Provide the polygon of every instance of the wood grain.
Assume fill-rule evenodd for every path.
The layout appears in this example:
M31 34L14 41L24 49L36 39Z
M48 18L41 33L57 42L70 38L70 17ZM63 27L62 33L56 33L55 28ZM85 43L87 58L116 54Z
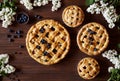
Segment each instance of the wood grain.
M38 8L34 8L36 9L30 11L26 10L24 6L17 3L18 8L17 13L21 12L25 12L29 14L30 18L30 22L29 23L25 25L21 25L15 22L14 23L14 24L7 29L2 28L0 23L0 54L3 53L8 53L10 56L10 64L14 65L16 68L20 70L21 71L17 74L17 78L21 80L19 81L85 81L84 79L80 78L77 72L77 65L80 60L85 57L90 57L80 51L77 45L76 38L78 32L81 27L82 26L92 21L97 22L105 26L106 27L110 37L110 41L109 45L107 49L116 49L120 52L120 50L117 48L116 48L118 43L120 42L120 31L117 30L117 28L111 29L109 29L105 20L101 15L92 15L86 12L85 0L62 0L62 6L58 11L54 12L51 11L51 4L49 4L43 7ZM71 38L71 47L69 52L67 56L62 61L57 64L49 66L45 66L40 64L35 61L29 56L27 51L26 48L19 48L20 45L24 45L25 47L25 40L26 34L30 27L34 24L39 21L39 19L35 19L34 16L36 14L43 16L43 19L53 19L58 21L69 31ZM82 8L85 14L85 20L82 25L76 28L70 28L66 26L63 22L61 17L63 9L70 5L77 5ZM109 74L107 70L108 67L112 65L108 60L104 58L100 55L92 57L94 58L98 61L101 67L101 71L99 75L94 79L88 81L107 81L108 77L109 79ZM23 36L23 38L16 38L14 42L10 43L8 40L7 35L10 34L15 34L13 33L9 33L8 30L10 29L16 30L20 30L24 31ZM0 81L12 81L7 77L3 77ZM18 54L15 54L15 52L18 52ZM12 76L11 74L10 76Z

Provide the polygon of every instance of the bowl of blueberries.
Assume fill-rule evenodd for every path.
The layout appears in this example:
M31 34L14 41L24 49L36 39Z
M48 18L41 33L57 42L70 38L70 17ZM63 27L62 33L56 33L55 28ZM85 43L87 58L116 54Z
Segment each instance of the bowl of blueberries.
M28 14L24 12L19 12L21 13L18 13L16 17L16 21L20 24L27 24L29 22L29 18Z

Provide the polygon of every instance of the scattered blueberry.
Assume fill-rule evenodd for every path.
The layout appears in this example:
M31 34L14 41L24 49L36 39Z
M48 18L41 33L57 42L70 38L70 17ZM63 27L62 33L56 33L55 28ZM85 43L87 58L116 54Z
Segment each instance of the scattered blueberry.
M17 35L12 35L12 38L17 38Z
M17 37L19 38L23 37L23 35L19 35L18 33Z
M39 15L35 15L34 17L38 19L42 19L43 17Z
M19 48L24 48L24 46L22 45L20 45Z
M46 40L42 39L41 42L42 44L46 44L48 42Z
M11 38L12 36L11 35L7 35L7 38Z
M22 34L24 32L20 30L18 30L14 33L18 34Z
M13 33L14 31L15 30L9 29L8 28L8 32Z
M11 42L14 42L14 39L10 39L12 38L8 39L10 43Z
M17 54L17 52L14 52L14 54Z

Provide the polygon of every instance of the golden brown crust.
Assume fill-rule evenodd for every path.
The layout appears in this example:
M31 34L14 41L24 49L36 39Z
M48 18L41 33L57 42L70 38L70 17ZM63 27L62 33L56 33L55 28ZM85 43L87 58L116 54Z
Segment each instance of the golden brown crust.
M79 76L83 78L84 79L92 79L96 77L99 73L100 71L100 67L97 61L94 59L90 57L89 57L82 59L78 64L77 69Z
M84 19L84 14L83 10L79 7L75 5L71 5L71 6L66 7L63 12L62 14L62 18L65 24L68 26L73 28L78 26L81 25Z
M65 28L60 24L57 22L53 20L44 20L42 21L41 21L31 27L27 34L26 39L26 46L30 56L38 62L44 65L49 65L54 64L58 62L65 57L69 50L70 46L70 38L69 34Z
M93 22L91 23L89 23L83 26L78 33L77 38L77 43L79 47L80 50L85 53L89 55L97 55L104 51L107 47L109 42L109 36L106 29L101 25L97 23Z

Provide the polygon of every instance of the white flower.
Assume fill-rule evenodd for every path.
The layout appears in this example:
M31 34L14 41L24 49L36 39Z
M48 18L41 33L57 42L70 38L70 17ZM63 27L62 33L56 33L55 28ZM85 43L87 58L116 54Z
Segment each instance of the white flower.
M61 0L52 0L52 5L53 3L52 10L52 11L56 11L57 9L61 7Z
M15 70L16 69L12 66L8 64L9 56L8 54L0 54L0 64L1 62L0 67L0 73L3 72L5 72L7 74L13 73ZM0 76L2 76L1 73Z
M92 13L90 14L94 14L96 11L96 14L100 14L101 9L100 8L99 4L97 3L93 3L95 4L89 5L91 6L87 8L87 12Z
M8 63L9 58L8 54L0 54L0 61L6 64Z
M120 56L117 52L116 50L109 50L107 51L106 51L102 54L104 58L105 57L109 60L110 60L111 63L115 65L113 66L117 69L120 69Z
M13 23L11 22L15 20L14 18L14 15L17 13L13 12L12 8L6 7L7 8L2 8L2 10L0 12L0 20L2 20L2 27L6 28Z
M12 66L8 64L7 64L3 70L4 72L9 74L15 72L15 68Z
M108 70L108 72L111 72L112 69L115 69L113 67L109 67Z
M22 4L29 10L33 9L33 6L40 6L38 7L46 5L51 1L53 5L51 10L54 11L59 10L57 9L61 7L61 0L34 0L32 4L30 1L31 0L20 0L21 5Z
M33 8L33 6L31 2L29 1L31 0L20 0L20 3L24 5L28 10L32 10Z
M99 4L98 1L98 0L96 2L91 5L87 8L87 12L91 13L92 14L96 13L97 14L103 13L102 14L103 16L108 23L109 25L108 24L109 28L114 28L115 26L115 22L117 21L118 17L118 15L116 13L116 8L115 10L114 6L110 6L112 5L108 6L108 3L104 3L103 0L99 0Z

